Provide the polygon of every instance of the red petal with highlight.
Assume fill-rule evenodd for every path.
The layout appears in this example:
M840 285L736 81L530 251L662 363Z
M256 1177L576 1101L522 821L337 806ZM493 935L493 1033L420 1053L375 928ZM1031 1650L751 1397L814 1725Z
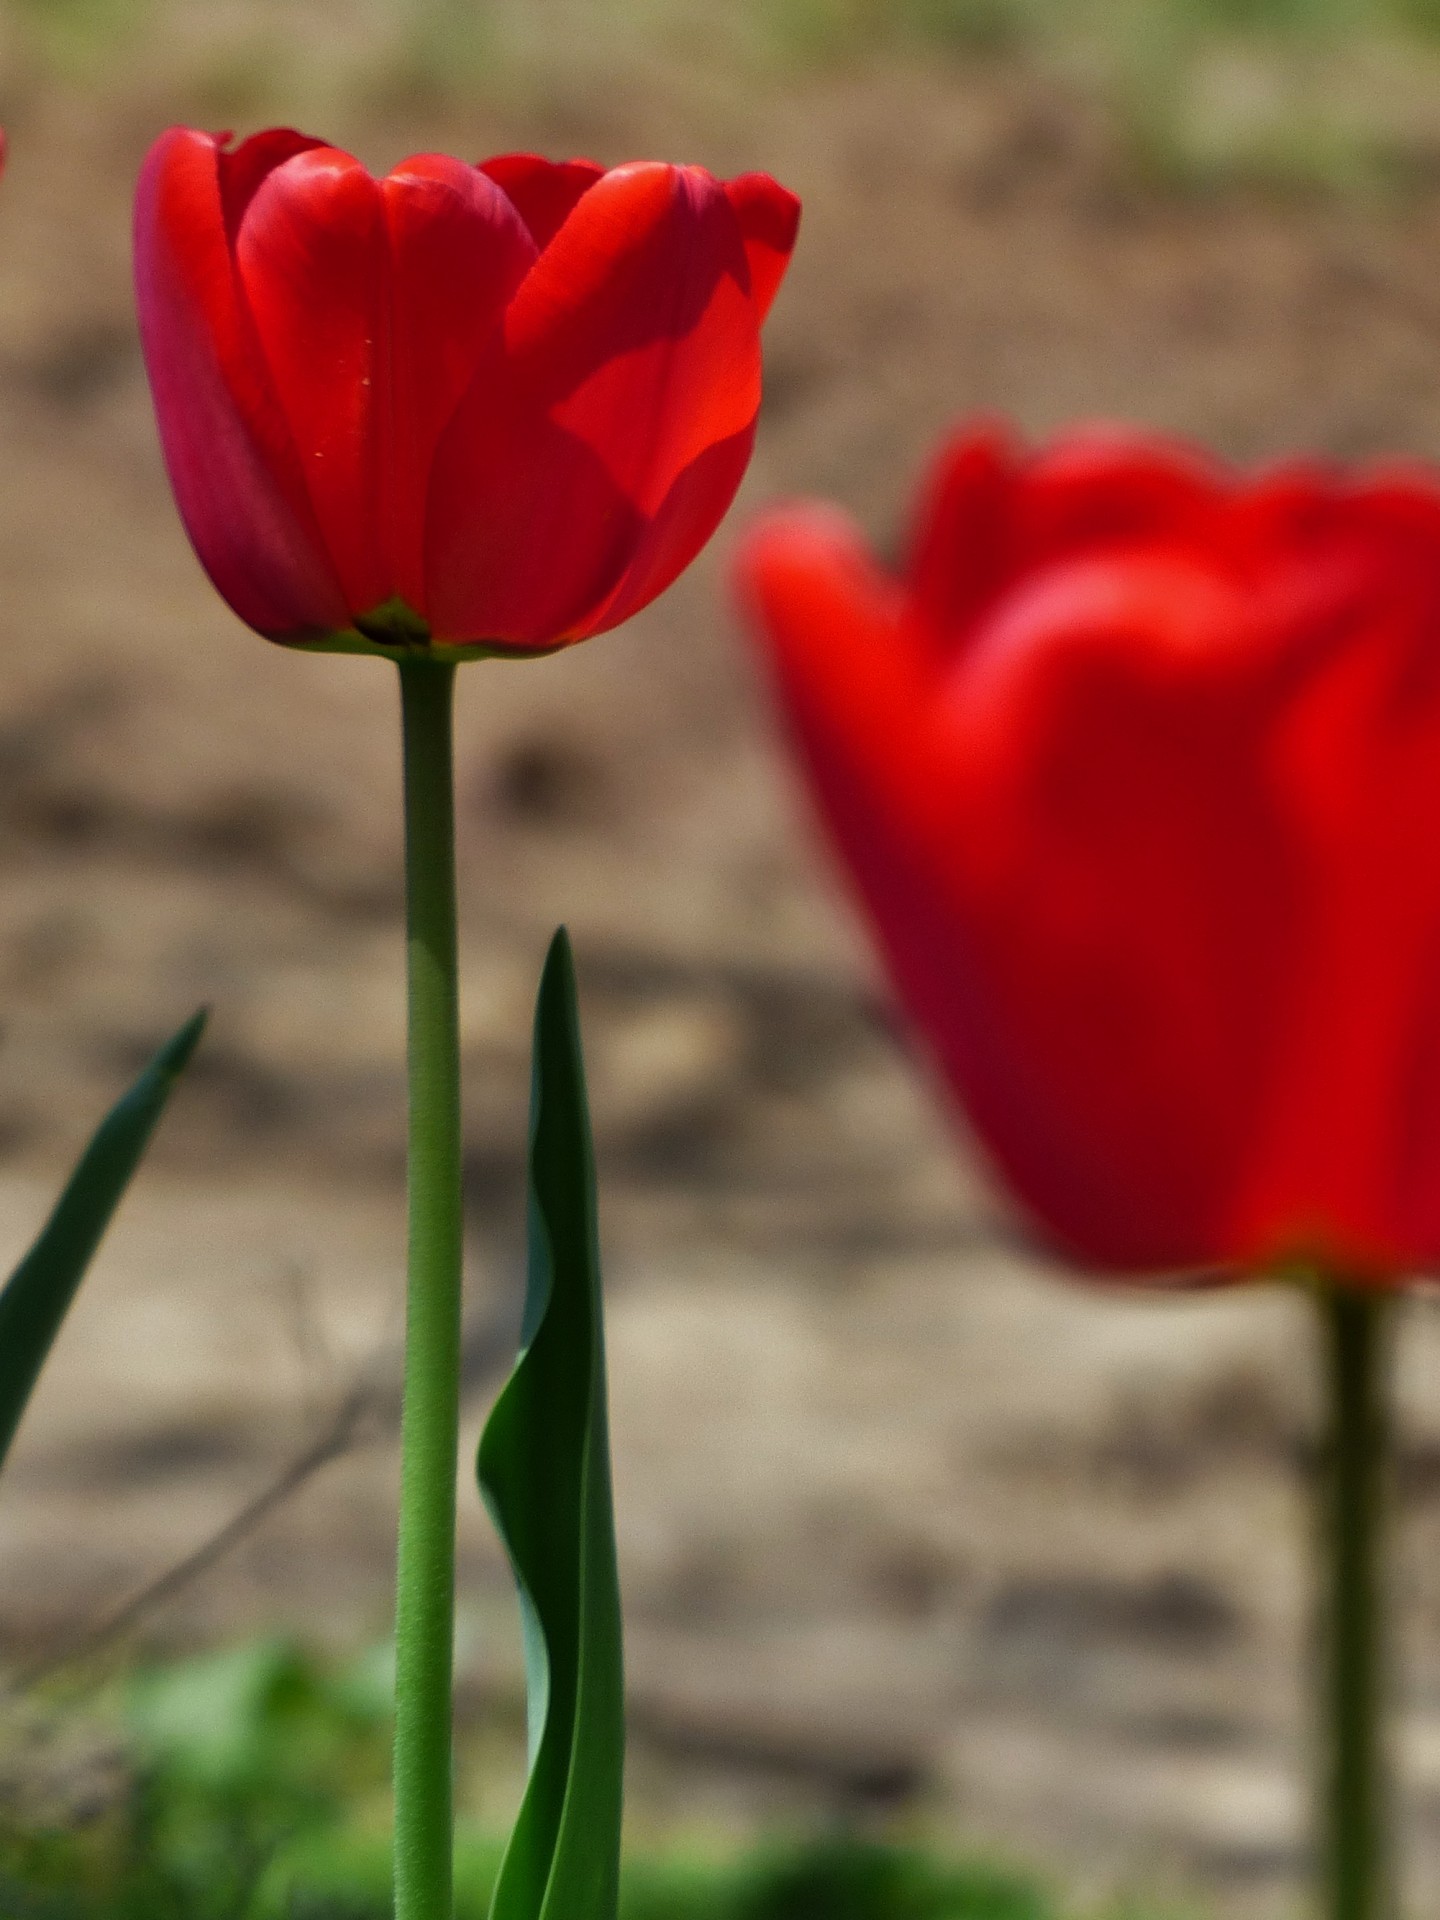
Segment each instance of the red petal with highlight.
M796 244L801 208L798 198L765 174L750 173L726 183L725 190L740 226L750 270L752 292L759 320L763 320L768 313Z
M262 632L279 637L345 624L345 602L303 488L289 431L266 372L236 279L226 238L218 144L203 134L174 129L155 144L141 174L135 213L136 283L141 334L167 466L186 528L211 579L240 616Z
M359 162L333 148L302 151L268 174L249 201L234 244L237 269L276 394L289 422L309 498L350 608L361 612L387 599L390 589L381 535L379 419L388 395L388 259L384 211L377 183Z
M665 590L701 551L731 503L749 462L754 440L754 427L704 449L675 480L657 510L640 531L624 574L611 594L587 615L577 639L618 627Z
M232 151L222 148L218 155L221 194L227 234L232 244L244 214L255 193L271 172L297 154L322 147L324 143L287 128L276 128L254 135Z
M486 174L442 156L419 156L396 169L380 184L388 227L391 281L390 387L380 465L383 528L392 591L419 613L428 613L429 596L424 574L424 534L432 462L437 442L484 356L494 354L506 305L536 258L536 246L510 199Z
M482 367L436 451L427 565L438 626L444 632L539 644L576 636L619 586L645 523L658 513L683 473L712 447L751 431L759 402L759 342L740 232L721 186L700 171L641 164L614 170L587 191L518 291L506 317L502 358ZM708 532L729 502L708 499Z

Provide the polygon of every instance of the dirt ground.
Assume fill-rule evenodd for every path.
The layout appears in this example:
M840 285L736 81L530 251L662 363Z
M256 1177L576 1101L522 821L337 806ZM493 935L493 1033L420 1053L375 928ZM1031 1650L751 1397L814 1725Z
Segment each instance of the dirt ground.
M633 1698L635 1829L727 1834L833 1813L1039 1859L1077 1887L1200 1890L1227 1913L1285 1911L1305 1871L1304 1576L1313 1361L1301 1303L1267 1294L1174 1301L1082 1290L1035 1256L956 1139L907 1052L777 745L758 676L724 601L725 540L632 628L547 663L468 668L459 707L472 1328L467 1447L498 1379L515 1323L528 1006L548 931L563 916L578 944L605 1193L616 1461ZM373 663L291 657L243 632L211 594L180 536L160 468L128 305L127 196L139 153L169 118L215 119L159 77L103 96L72 85L0 90L13 156L0 198L0 886L0 1244L20 1247L85 1129L147 1050L201 1000L215 1025L57 1353L0 1497L0 1644L21 1662L65 1646L192 1548L326 1433L358 1379L374 1385L343 1452L211 1571L143 1618L151 1646L279 1627L350 1645L385 1630L395 1466L390 1399L401 1270L403 1058L394 692ZM1077 415L1124 415L1196 434L1247 460L1295 447L1440 455L1440 191L1395 202L1176 196L1135 181L1096 120L1018 76L893 69L767 89L609 90L474 112L395 101L324 124L379 166L418 146L664 153L773 170L806 198L804 241L772 325L762 446L733 523L780 491L838 496L893 546L918 459L946 418L1004 409L1038 432ZM1422 1298L1407 1308L1399 1363L1404 1435L1397 1544L1407 1863L1417 1900L1440 1893L1440 1315ZM463 1498L466 1707L513 1716L518 1664L504 1573L472 1497Z

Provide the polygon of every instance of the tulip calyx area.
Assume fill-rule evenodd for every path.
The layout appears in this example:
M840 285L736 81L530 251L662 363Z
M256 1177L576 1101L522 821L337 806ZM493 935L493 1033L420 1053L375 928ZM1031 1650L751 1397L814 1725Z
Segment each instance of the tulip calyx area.
M413 611L401 597L393 596L368 614L356 617L354 625L363 638L385 648L428 648L432 639L432 630L428 621Z
M435 640L430 623L397 595L354 619L350 627L292 636L275 636L284 644L303 651L367 655L395 660L423 656L450 663L501 657L532 657L556 651L555 647L522 648L497 641L457 642Z

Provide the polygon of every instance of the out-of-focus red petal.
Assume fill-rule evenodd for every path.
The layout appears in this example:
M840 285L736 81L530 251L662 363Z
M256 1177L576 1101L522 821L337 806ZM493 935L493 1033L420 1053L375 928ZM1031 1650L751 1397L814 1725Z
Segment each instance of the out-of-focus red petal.
M1124 543L1184 533L1213 518L1227 501L1234 482L1217 463L1197 449L1175 442L1143 439L1116 428L1097 425L1073 431L1032 457L1016 497L1015 561L1018 566L1036 565L1064 553L1105 543Z
M309 496L349 607L363 612L390 596L381 529L379 494L381 408L388 404L388 258L384 208L377 183L359 162L333 148L302 150L266 175L247 207L234 243L238 273L277 396L289 423Z
M771 642L773 662L787 693L787 708L826 791L842 792L863 765L886 776L883 804L888 812L895 795L889 772L906 764L906 748L933 685L900 642L903 592L876 564L856 523L843 511L820 502L800 501L772 509L742 533L733 562L733 576L740 601L761 620Z
M1345 487L1331 475L1329 513L1316 516L1317 564L1331 564L1345 590L1305 678L1296 677L1272 758L1271 778L1311 881L1306 921L1280 1025L1284 1050L1256 1112L1256 1137L1234 1195L1231 1232L1246 1245L1273 1243L1278 1223L1344 1265L1394 1274L1440 1256L1440 999L1435 990L1440 928L1440 683L1434 658L1437 552L1434 490L1394 480Z
M345 603L305 493L286 421L269 382L237 283L226 235L217 142L201 133L175 128L157 140L142 169L135 210L135 269L141 334L165 457L181 514L201 561L233 609L260 632L280 636L344 625Z
M726 182L725 190L739 222L750 269L752 294L759 318L764 321L790 260L796 241L801 211L800 200L765 173L749 173Z
M549 245L582 195L604 174L602 166L585 158L557 163L531 153L515 153L492 157L481 163L479 169L504 191L528 227L538 249Z
M483 362L436 450L427 539L427 575L437 632L538 645L568 636L617 589L646 523L659 514L678 479L711 447L750 432L759 407L759 336L739 231L721 185L699 170L645 164L615 169L589 188L522 284L505 317L503 349L494 364Z
M968 624L1009 575L1013 562L1013 527L1017 456L1004 429L996 423L969 425L941 449L921 490L907 571L912 590L912 616L925 627L933 645L961 641Z
M536 243L506 193L483 173L445 156L425 155L407 160L381 183L389 241L391 272L390 395L383 413L379 469L383 530L391 586L416 612L427 613L423 550L431 461L440 435L486 352L494 353L504 308L536 257Z
M786 711L840 842L867 896L878 888L897 911L876 916L886 929L902 928L908 905L919 905L921 893L903 882L914 877L903 851L917 839L911 830L930 805L922 739L935 686L922 661L903 643L903 597L896 583L879 569L850 516L819 502L802 501L770 511L742 535L733 564L738 596L766 630ZM898 860L892 888L887 863Z
M1021 581L992 611L947 685L943 713L953 831L930 886L953 903L952 945L966 953L968 990L928 1014L973 1119L1019 1192L1053 1232L1094 1261L1129 1270L1193 1265L1240 1251L1224 1242L1224 1210L1278 1038L1277 1001L1294 954L1298 882L1292 850L1272 792L1266 749L1277 708L1271 678L1248 673L1255 625L1244 600L1204 556L1176 548L1087 553Z
M852 522L834 509L806 504L774 511L743 537L736 560L736 585L767 642L786 717L808 770L827 826L841 852L909 1012L953 1090L968 1092L972 1035L987 1033L986 1011L971 980L975 965L964 919L948 881L950 836L955 824L954 765L935 707L940 685L932 655L908 644L901 591L876 566Z

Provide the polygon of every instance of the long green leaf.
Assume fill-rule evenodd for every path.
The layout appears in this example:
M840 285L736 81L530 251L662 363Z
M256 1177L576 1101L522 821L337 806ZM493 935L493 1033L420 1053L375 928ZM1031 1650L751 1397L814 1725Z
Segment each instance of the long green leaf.
M570 945L562 927L549 949L539 992L534 1033L528 1199L529 1266L520 1358L486 1425L479 1452L480 1487L509 1554L518 1584L525 1640L530 1731L530 1774L493 1895L491 1920L613 1920L617 1902L624 1736L622 1637L608 1449L602 1301L594 1166Z
M46 1358L88 1266L141 1159L176 1082L199 1042L207 1018L203 1011L193 1016L150 1062L133 1085L100 1123L40 1234L0 1293L0 1465L4 1460Z

